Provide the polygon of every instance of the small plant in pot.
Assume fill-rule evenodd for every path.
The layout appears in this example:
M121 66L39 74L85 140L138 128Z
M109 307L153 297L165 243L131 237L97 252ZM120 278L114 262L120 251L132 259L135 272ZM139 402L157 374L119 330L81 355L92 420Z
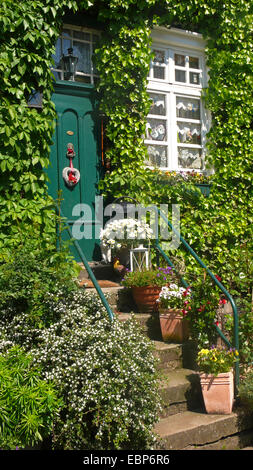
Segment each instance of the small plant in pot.
M132 294L135 302L138 308L139 312L150 313L156 311L158 307L157 300L162 288L170 283L173 278L173 273L172 268L168 267L165 268L159 267L157 268L153 268L149 270L146 269L142 271L128 271L122 281L122 285L127 288L131 288Z
M200 369L200 381L204 403L207 413L220 414L230 414L232 411L234 399L234 384L233 365L238 359L239 354L238 351L232 348L228 349L224 347L220 349L214 346L209 349L202 348L198 353L197 362Z
M168 286L163 286L157 300L159 310L159 314L162 337L164 341L175 342L181 343L187 340L189 336L189 322L188 318L191 310L191 291L190 287L186 288L181 287L174 283L172 283Z

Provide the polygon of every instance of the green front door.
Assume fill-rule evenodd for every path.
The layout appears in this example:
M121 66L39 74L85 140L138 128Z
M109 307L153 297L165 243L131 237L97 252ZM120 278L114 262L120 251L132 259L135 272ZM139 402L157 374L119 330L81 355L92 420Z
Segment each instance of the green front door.
M55 85L55 90L52 97L55 104L58 117L51 154L51 166L48 171L49 180L49 194L56 199L60 189L62 198L61 207L63 212L73 230L72 232L88 260L100 260L99 236L95 234L95 199L98 194L97 186L99 181L101 168L100 159L100 126L98 116L95 109L94 90L92 85L85 85L77 83L61 81ZM80 179L77 184L71 187L63 180L63 172L64 168L70 167L70 160L67 156L68 144L72 144L75 154L73 161L73 167L79 171ZM73 248L73 253L77 261L81 261ZM68 238L66 233L63 239Z

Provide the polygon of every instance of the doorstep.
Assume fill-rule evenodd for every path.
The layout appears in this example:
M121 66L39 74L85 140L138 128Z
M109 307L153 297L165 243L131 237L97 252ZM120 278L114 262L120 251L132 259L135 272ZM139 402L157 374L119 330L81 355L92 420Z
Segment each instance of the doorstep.
M112 281L106 280L97 280L98 285L102 288L119 287L121 287L120 284ZM79 282L79 286L82 287L88 288L93 288L95 287L93 283L90 279L84 279L80 281Z

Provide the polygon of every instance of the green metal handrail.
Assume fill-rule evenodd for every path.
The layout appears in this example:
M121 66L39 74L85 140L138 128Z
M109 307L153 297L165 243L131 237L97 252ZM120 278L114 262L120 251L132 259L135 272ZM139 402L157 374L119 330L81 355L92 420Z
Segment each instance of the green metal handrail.
M94 285L97 292L107 312L111 321L115 320L114 319L114 315L104 294L101 288L98 283L96 278L93 272L90 267L88 262L78 242L73 238L69 224L65 221L64 221L68 234L74 245L79 255L82 262L86 269L91 280ZM55 206L58 216L64 219L66 219L62 211L56 203ZM60 237L58 228L57 229L57 245L58 243L59 237ZM58 222L57 225L58 226Z
M221 283L204 263L198 256L188 243L184 239L181 235L173 226L169 221L165 215L157 208L158 213L180 240L184 246L196 260L200 266L204 268L208 274L223 293L231 305L233 310L234 328L234 346L237 351L239 351L239 324L237 308L235 303L233 299L229 293ZM170 266L175 269L174 265L166 254L162 249L159 244L159 240L157 236L155 243L156 248ZM235 384L237 390L239 383L239 358L235 364ZM217 325L214 325L218 333L228 347L232 347L231 343L228 340ZM189 287L188 283L181 277L181 281L184 287Z

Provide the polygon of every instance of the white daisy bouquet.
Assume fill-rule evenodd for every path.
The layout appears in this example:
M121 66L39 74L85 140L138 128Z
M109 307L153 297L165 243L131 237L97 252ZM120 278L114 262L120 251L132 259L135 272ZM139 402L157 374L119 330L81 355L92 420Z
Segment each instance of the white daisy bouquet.
M115 220L107 223L105 228L101 229L100 236L101 244L105 247L117 250L121 249L123 247L132 246L136 246L145 240L149 240L153 238L153 231L148 224L136 219L130 218Z

